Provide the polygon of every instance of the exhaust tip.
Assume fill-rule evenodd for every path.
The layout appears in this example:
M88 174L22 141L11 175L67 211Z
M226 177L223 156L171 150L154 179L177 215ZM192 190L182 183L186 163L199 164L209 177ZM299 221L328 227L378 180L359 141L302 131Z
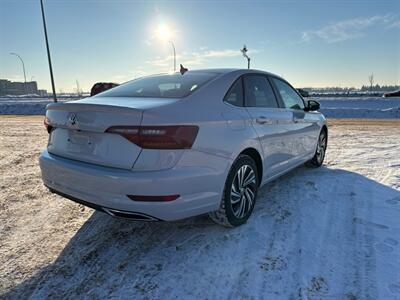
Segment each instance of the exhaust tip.
M144 214L136 212L129 212L123 211L107 208L102 207L102 210L111 216L115 217L122 218L139 221L160 221L160 219Z

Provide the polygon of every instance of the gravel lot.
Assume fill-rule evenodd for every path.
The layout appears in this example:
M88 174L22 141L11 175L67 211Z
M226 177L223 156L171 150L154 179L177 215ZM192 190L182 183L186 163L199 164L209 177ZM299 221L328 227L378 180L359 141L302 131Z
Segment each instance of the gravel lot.
M400 164L400 120L330 120L330 140L325 166L319 169L300 168L261 189L253 216L246 225L233 229L226 229L215 225L205 216L169 223L142 223L115 219L49 193L42 184L38 164L39 153L46 146L47 136L40 116L0 116L0 298L99 298L144 298L227 299L231 298L302 299L400 299L400 293Z

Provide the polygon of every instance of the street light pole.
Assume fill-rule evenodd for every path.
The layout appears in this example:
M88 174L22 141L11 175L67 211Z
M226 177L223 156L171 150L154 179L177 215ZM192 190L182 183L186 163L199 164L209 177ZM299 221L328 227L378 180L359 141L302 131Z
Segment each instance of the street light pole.
M24 81L26 84L26 75L24 62L23 60L17 53L11 52L10 55L14 55L14 56L18 57L22 64L24 76Z
M49 67L50 74L52 87L53 97L54 102L57 102L54 80L52 66L50 54L50 52L48 40L46 24L44 11L43 0L40 0L43 23L45 36L45 40L46 44L47 52Z
M174 58L174 73L176 70L176 51L175 46L173 42L173 41L170 40L169 43L172 45Z

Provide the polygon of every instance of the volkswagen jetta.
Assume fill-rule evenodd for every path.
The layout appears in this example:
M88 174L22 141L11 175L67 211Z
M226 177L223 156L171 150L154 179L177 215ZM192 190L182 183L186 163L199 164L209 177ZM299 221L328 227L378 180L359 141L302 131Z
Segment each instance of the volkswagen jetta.
M44 184L52 191L72 200L115 216L143 220L175 220L206 213L216 222L228 226L236 226L246 222L254 208L259 187L300 165L320 166L323 162L327 145L328 132L324 116L318 112L319 104L312 100L305 102L297 90L281 77L264 71L235 69L210 69L144 77L126 83L89 98L65 103L54 103L47 106L45 122L49 135L47 149L40 155L40 165Z

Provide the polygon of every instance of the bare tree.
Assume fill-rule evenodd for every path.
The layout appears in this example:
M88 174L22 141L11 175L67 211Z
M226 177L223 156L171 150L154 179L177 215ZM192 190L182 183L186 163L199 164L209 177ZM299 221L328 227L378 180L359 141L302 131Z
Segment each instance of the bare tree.
M372 91L374 83L374 74L372 73L368 78L370 85L370 90Z

